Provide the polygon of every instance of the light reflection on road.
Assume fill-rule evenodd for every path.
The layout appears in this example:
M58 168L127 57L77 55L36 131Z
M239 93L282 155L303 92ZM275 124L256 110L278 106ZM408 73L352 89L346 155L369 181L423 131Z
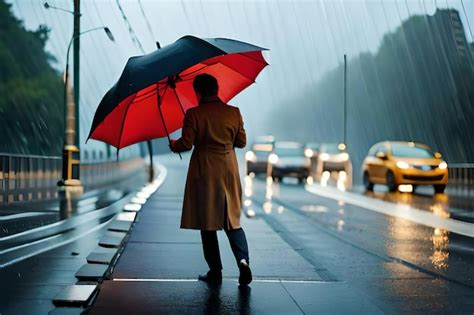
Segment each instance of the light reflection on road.
M271 214L273 210L276 210L276 213L280 214L284 212L284 207L280 206L274 209L274 206L272 202L272 198L275 193L278 195L279 193L279 184L273 182L272 176L267 176L265 182L265 200L262 207L266 214ZM256 215L255 211L252 206L253 203L251 199L254 193L254 184L255 176L252 172L250 175L245 176L244 183L244 195L245 195L243 203L247 216L252 217Z
M430 258L433 265L436 269L446 270L448 268L449 250L448 252L449 240L449 231L439 228L435 228L431 240L433 244L433 252ZM436 203L431 207L431 211L435 214L441 217L445 218L449 218L450 216L449 212L445 210L444 206L440 203Z
M373 192L366 193L366 195L374 198L396 203L401 205L412 206L417 208L424 209L442 218L446 219L451 217L451 214L449 210L450 202L448 194L435 194L430 198L410 193L397 192L393 193L375 191ZM441 270L446 271L449 267L449 254L450 232L444 229L438 228L434 228L432 234L429 238L432 245L431 252L429 258L432 265L436 270ZM395 240L402 236L404 230L408 233L412 232L417 228L407 229L399 222L402 219L391 219L392 230L396 231Z
M466 255L466 248L472 248L471 240L441 228L431 227L405 219L394 216L380 214L369 210L363 212L364 204L358 205L345 202L345 198L337 199L338 195L345 196L339 189L335 199L323 197L307 193L303 187L287 179L273 183L264 176L246 181L252 189L253 198L251 202L244 201L244 205L249 204L247 211L253 207L259 207L264 208L259 213L273 216L278 220L287 220L292 217L295 212L305 213L310 222L315 222L315 230L326 227L331 227L332 233L338 233L342 239L347 239L349 243L354 243L377 255L391 257L439 274L451 278L461 277L460 281L472 281L463 277L463 272L471 273L470 261L473 260ZM394 203L400 212L410 212L411 208L422 202L424 210L444 219L453 218L451 198L444 194L438 194L427 197L423 195L397 192L393 193L374 191L375 199L380 199ZM386 270L395 277L410 272L404 264L386 263ZM404 281L399 281L390 286L390 290L405 290L404 285L399 285ZM327 190L336 191L337 183L330 178ZM407 277L418 276L417 274L406 274Z
M253 193L253 180L255 176L254 173L249 174L251 175L246 175L244 179L244 195L245 195L243 204L246 212L247 217L254 217L256 214L255 210L251 207L252 205L252 200L250 199Z
M243 202L243 207L247 217L254 217L256 213L252 199L254 196L258 197L264 194L265 198L261 204L264 213L267 215L275 214L280 215L284 213L285 207L282 205L273 201L274 196L280 196L280 190L286 187L297 187L297 180L294 184L290 179L283 179L283 181L274 182L271 176L266 176L262 182L262 178L257 178L253 173L244 177L244 190L245 194ZM341 232L344 230L346 223L345 216L344 201L340 200L338 203L338 208L336 212L337 218L332 224L337 231ZM311 203L300 206L300 210L309 213L319 213L323 214L329 212L329 208L323 205L309 202ZM345 184L346 178L342 174L342 179L339 185L346 185ZM344 190L343 186L339 186Z

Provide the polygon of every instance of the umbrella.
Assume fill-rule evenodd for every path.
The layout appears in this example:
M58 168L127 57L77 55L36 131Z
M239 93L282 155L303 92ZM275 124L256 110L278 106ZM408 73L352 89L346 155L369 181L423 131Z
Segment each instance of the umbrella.
M192 36L185 36L171 44L146 55L131 57L128 61L117 83L105 94L96 111L88 138L104 141L118 149L143 141L167 136L169 141L169 134L182 127L183 119L186 110L197 105L197 101L192 86L194 77L202 73L207 73L215 76L219 83L219 97L226 103L244 89L254 82L259 73L268 65L261 52L266 49L236 40L221 38L203 39Z

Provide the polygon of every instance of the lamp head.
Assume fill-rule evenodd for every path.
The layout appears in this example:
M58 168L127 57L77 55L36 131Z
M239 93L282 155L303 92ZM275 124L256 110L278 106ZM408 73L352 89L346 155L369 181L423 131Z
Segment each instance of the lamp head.
M112 33L108 27L104 27L104 30L108 38L113 42L115 42L115 39Z

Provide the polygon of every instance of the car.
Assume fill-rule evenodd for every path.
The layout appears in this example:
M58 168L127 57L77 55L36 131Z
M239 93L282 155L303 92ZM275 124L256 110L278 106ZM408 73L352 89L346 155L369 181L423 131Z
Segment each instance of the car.
M305 148L302 144L295 142L276 142L274 146L273 152L269 155L268 159L271 166L271 175L274 180L280 180L284 177L296 177L300 183L302 182L309 176L311 163L310 158L305 155Z
M350 158L349 154L345 150L345 144L341 143L340 144L334 143L321 143L318 159L318 163L317 172L318 176L327 171L330 172L336 171L337 172L344 171L349 174L350 164Z
M260 136L262 137L257 137L252 145L251 150L247 151L245 155L246 163L247 175L252 173L256 174L261 173L268 173L268 155L272 152L275 140L273 136Z
M350 156L346 150L346 145L343 143L323 143L320 147L317 163L316 172L316 179L320 181L321 185L326 186L331 177L336 179L337 187L342 190L347 190L352 188L352 164Z
M401 141L386 141L375 144L370 148L362 166L364 187L369 191L373 190L374 184L380 184L387 185L390 192L397 191L400 185L412 185L412 191L418 185L433 185L434 189L436 193L443 193L448 182L448 166L439 152L435 152L427 145L420 143Z
M316 173L317 164L319 153L320 148L320 144L318 143L310 142L305 144L305 156L309 157L311 163L310 174L314 176Z

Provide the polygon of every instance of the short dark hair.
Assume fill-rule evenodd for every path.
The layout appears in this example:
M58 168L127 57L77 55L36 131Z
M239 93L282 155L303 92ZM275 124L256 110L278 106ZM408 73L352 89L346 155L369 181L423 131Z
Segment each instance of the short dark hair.
M218 84L217 79L213 76L209 74L205 73L197 75L194 79L193 84L193 86L194 90L204 97L209 96L214 96L218 94Z

